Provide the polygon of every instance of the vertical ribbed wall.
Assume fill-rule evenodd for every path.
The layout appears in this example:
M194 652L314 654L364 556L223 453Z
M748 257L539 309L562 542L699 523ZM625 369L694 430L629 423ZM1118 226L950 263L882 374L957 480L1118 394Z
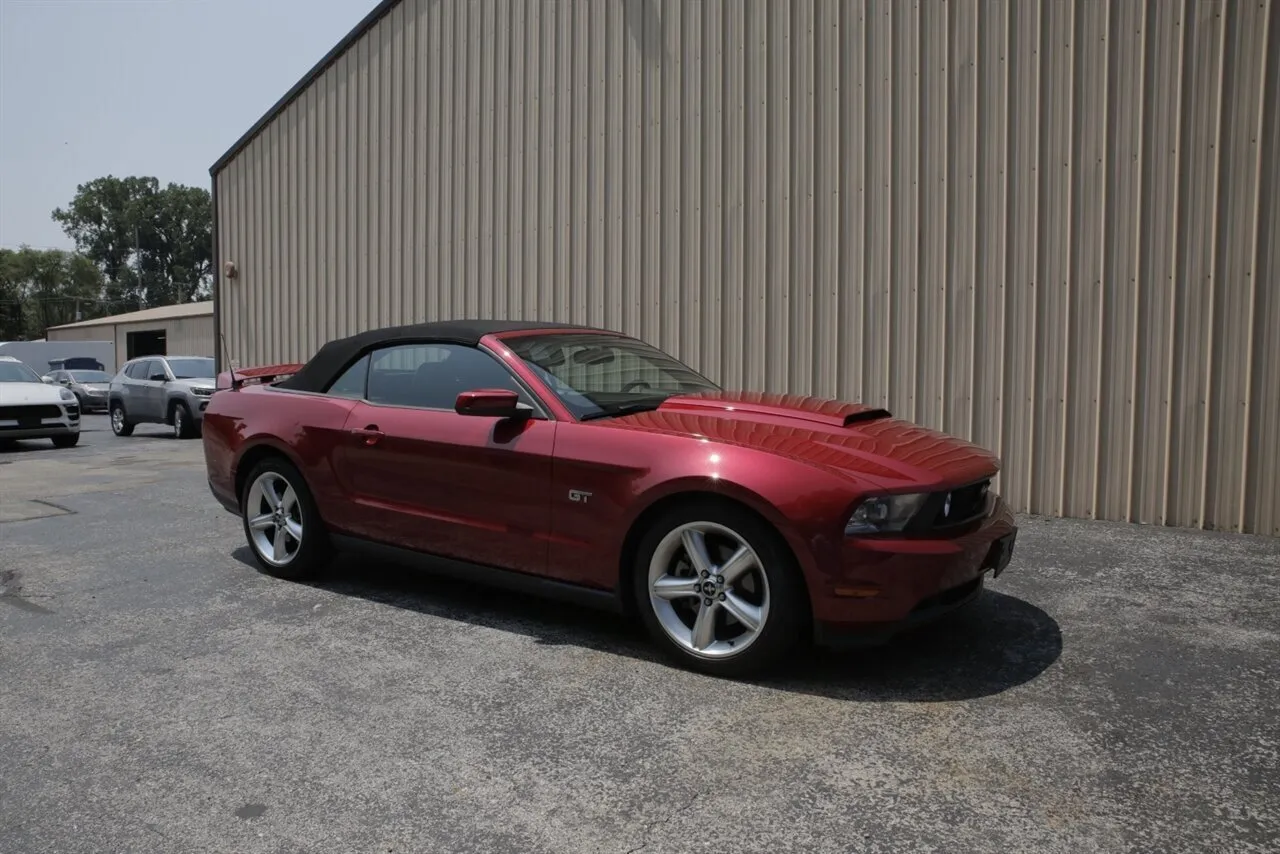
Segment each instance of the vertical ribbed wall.
M241 365L305 358L327 339L377 325L470 315L569 320L618 328L666 348L728 386L823 394L888 405L895 414L977 440L1005 458L1001 488L1020 511L1280 534L1280 6L1273 0L875 1L757 0L402 0L216 175L220 260L237 262L240 277L219 282L220 316L231 354Z

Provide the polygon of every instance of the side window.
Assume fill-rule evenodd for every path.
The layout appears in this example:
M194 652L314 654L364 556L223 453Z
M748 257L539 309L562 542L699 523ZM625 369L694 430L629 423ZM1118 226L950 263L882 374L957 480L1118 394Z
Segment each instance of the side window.
M132 379L145 379L146 375L146 368L150 360L141 360L130 365L125 374Z
M373 352L369 367L367 399L371 402L390 405L452 410L458 394L464 391L480 389L507 389L517 392L524 403L533 403L508 370L491 355L477 348L454 344L412 344L386 348Z
M330 385L325 393L338 397L357 399L364 398L366 393L366 381L370 359L367 354L354 363Z

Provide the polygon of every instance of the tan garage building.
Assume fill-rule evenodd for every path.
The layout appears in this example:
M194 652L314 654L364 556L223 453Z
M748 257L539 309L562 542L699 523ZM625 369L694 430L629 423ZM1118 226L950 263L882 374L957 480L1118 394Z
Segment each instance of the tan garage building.
M45 337L50 341L78 341L99 340L115 342L115 364L107 367L112 372L129 359L146 355L191 355L211 357L215 356L214 307L210 300L148 309L135 312L100 318L49 328Z
M329 338L384 324L468 316L570 320L621 329L668 349L725 386L821 394L885 405L897 415L974 439L1004 457L1000 488L1019 511L1280 534L1280 0L1145 2L822 0L560 0L389 0L381 3L213 166L217 320L232 359L244 365L303 359Z

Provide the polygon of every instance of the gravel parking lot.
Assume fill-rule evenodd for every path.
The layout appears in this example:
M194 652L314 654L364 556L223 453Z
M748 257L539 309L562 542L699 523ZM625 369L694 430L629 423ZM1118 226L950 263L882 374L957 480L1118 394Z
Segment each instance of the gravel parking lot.
M89 416L80 447L60 452L38 441L0 453L0 845L3 852L552 852L829 851L910 852L1275 851L1280 834L1280 540L1094 523L1025 519L1015 564L969 612L889 648L798 660L788 678L754 684L715 680L668 667L639 634L610 618L341 559L324 582L307 586L274 580L253 570L237 520L217 507L205 485L200 443L175 441L157 426L117 440L101 416Z

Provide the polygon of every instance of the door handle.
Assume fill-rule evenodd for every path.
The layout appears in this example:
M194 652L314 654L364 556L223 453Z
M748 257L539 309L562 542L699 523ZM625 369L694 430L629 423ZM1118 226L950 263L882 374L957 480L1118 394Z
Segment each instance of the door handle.
M364 428L355 428L348 431L354 436L362 440L363 444L367 446L372 446L377 444L385 434L378 429L377 425L369 425Z

